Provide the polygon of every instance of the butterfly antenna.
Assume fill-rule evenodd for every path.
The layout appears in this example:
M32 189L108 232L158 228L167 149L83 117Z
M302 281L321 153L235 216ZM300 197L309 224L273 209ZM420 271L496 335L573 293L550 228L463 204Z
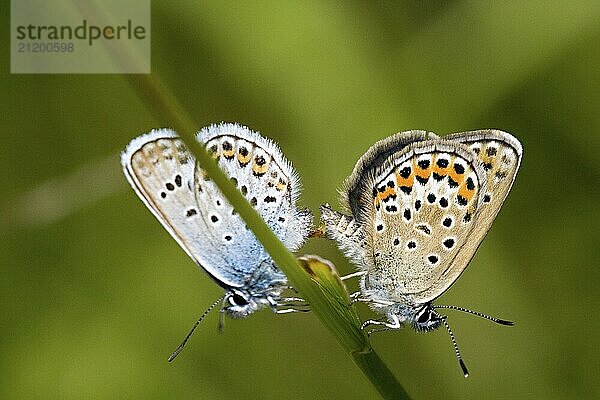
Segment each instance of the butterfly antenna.
M447 306L443 305L441 306L434 306L433 309L451 309L471 314L494 322L503 325L509 326L513 326L514 322L493 317L476 311L471 310L456 306Z
M469 376L469 373L467 368L460 354L460 352L454 336L452 331L449 325L446 320L446 317L442 317L442 321L446 328L448 332L452 342L456 355L465 378Z
M225 294L208 307L208 309L201 315L192 328L185 338L179 346L168 358L168 362L172 362L179 354L183 349L187 343L193 333L200 323L213 308L220 303L221 303L227 294Z

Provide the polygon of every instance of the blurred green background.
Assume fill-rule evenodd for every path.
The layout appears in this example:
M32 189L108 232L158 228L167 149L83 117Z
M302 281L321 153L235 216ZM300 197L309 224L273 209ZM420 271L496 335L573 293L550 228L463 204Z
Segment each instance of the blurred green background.
M337 206L337 189L362 153L375 141L401 130L426 129L441 133L496 127L515 134L524 144L524 160L514 188L468 271L437 303L464 306L518 322L514 328L501 327L477 318L453 312L450 321L472 376L464 380L444 329L425 335L407 329L373 336L372 343L414 399L599 398L600 346L598 339L599 213L593 202L600 199L600 1L484 2L475 1L342 2L171 2L154 0L152 6L152 71L163 79L201 126L219 121L238 121L277 141L301 175L305 187L302 203L318 214L318 205L327 201ZM242 321L228 320L224 334L216 334L217 312L208 317L175 363L165 362L200 313L222 293L191 261L132 192L121 173L117 154L133 136L171 123L154 115L120 75L10 75L8 30L1 45L0 111L3 125L0 165L2 187L0 240L1 274L0 399L93 399L134 398L255 399L356 399L377 398L374 390L313 314L276 316L266 310ZM344 274L353 271L331 242L314 238L300 251L330 258ZM9 8L1 8L0 24L9 27ZM373 314L362 304L359 311L364 319Z

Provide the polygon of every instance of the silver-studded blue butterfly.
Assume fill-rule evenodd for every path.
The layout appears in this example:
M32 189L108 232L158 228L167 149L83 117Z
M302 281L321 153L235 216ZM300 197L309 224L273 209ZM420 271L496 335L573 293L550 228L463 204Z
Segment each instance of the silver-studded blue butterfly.
M400 328L407 323L419 331L429 331L443 325L447 328L465 377L468 372L445 316L435 311L445 307L474 314L504 325L513 323L459 307L451 306L435 306L431 303L449 288L466 268L492 224L512 186L521 161L523 147L514 136L500 130L481 130L454 134L442 137L423 131L402 132L377 142L359 159L342 192L342 203L351 215L346 215L335 211L326 205L320 208L328 237L334 240L345 254L359 269L361 291L355 295L355 300L367 302L375 311L385 315L384 320L368 320L362 326L377 325L381 327L370 332Z
M125 175L137 195L185 251L226 292L202 316L176 352L170 357L169 362L179 353L200 321L213 308L221 302L221 314L236 318L242 318L264 307L270 307L274 312L283 313L302 310L301 307L284 308L294 302L303 300L291 297L282 298L282 291L288 287L286 278L256 238L192 155L177 134L169 129L159 129L133 139L122 154L121 161ZM297 209L296 202L300 193L300 183L296 172L274 142L239 124L224 123L203 128L197 135L197 140L205 146L231 180L283 243L292 251L297 250L309 235L312 219L310 211Z

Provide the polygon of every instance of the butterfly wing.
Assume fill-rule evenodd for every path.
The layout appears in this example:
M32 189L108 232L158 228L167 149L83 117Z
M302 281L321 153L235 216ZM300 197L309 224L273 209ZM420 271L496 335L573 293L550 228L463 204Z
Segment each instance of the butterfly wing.
M436 297L440 295L454 282L469 263L486 235L512 187L522 159L522 145L515 137L506 132L498 130L481 130L447 135L442 139L465 144L477 155L477 160L484 171L486 178L486 184L478 212L474 219L473 228L468 237L468 243L463 246L448 268L445 281L439 283L429 291L429 297Z
M429 139L437 139L435 133L419 130L401 132L379 141L372 145L358 161L354 168L352 173L346 180L340 192L341 196L341 204L350 215L346 215L331 209L329 205L321 205L321 219L324 224L327 237L335 241L344 254L360 268L366 271L373 265L372 241L367 240L367 233L371 231L368 227L372 201L371 193L374 176L380 170L383 163L391 156L402 151L405 147L413 143Z
M174 131L167 129L159 129L133 139L121 155L121 161L125 175L137 195L190 257L210 275L219 285L232 287L241 286L240 282L226 279L215 267L224 263L224 258L220 253L207 251L204 247L210 244L210 237L207 231L207 224L198 215L200 209L195 197L194 188L194 176L195 162L184 143L179 139Z
M184 144L173 130L154 130L135 139L128 145L121 158L126 177L140 198L192 259L205 270L217 283L226 288L245 286L252 274L261 263L270 260L265 251L222 195L214 183L202 171ZM231 178L246 182L247 195L254 197L262 192L269 193L265 181L252 174L251 164L232 166L228 157L218 157L229 152L229 146L220 138L227 137L231 146L240 141L252 141L256 152L264 151L273 161L271 170L280 172L282 177L288 177L290 184L279 200L279 207L276 211L264 206L264 195L262 206L257 201L254 205L282 240L292 249L300 245L308 233L311 219L294 207L298 192L294 185L296 178L295 171L272 142L247 128L232 124L222 124L204 129L197 136L202 143L212 140L211 148L216 144L218 148L215 153L219 164ZM283 221L273 218L277 211L287 212L290 218Z
M369 296L376 300L421 303L432 301L451 286L467 266L492 223L511 187L520 163L522 151L520 143L508 133L492 130L452 134L443 138L423 131L402 132L377 142L359 160L351 176L347 180L341 200L353 216L348 216L334 211L326 206L322 207L322 216L328 236L337 242L346 255L369 273L365 282Z
M365 216L364 211L369 209L371 201L370 192L371 188L366 188L373 178L373 173L379 169L382 163L392 155L398 153L405 147L412 143L429 139L434 139L438 137L433 133L420 130L414 130L401 132L379 141L369 148L365 154L360 158L354 168L352 173L345 182L341 194L341 203L352 215L359 222L364 223L368 216Z
M233 124L223 124L199 132L197 137L200 142L205 143L209 151L245 197L256 209L267 224L290 250L295 251L302 245L308 236L312 223L312 215L309 210L299 210L295 204L300 195L301 187L297 173L276 144L245 127ZM210 201L215 191L197 191L198 201ZM196 170L196 180L201 185L205 175L199 166ZM229 229L237 229L236 223ZM258 243L253 234L250 234L254 241Z
M368 210L369 222L365 225L372 255L372 266L369 271L369 285L374 291L370 294L385 293L386 300L420 303L426 302L440 294L439 290L447 283L453 271L453 261L468 242L485 188L485 174L477 161L476 155L463 144L438 140L428 140L410 144L397 153L391 155L374 171L372 179L368 183L371 199Z

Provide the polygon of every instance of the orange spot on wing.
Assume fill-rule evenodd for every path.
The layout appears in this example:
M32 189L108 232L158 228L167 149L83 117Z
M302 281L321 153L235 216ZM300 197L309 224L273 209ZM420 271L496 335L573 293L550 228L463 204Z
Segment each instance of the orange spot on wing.
M243 164L247 164L250 161L251 155L252 154L248 153L246 154L248 155L244 156L240 153L239 152L237 156L239 161L239 162Z
M277 191L281 191L285 189L286 186L285 181L284 183L281 179L277 182L276 187L276 189Z
M225 158L232 158L235 152L236 151L232 149L230 150L224 150L222 154Z
M423 179L428 179L430 176L432 172L432 163L431 161L428 167L424 169L419 166L416 159L414 159L413 162L413 170L415 173L415 175Z
M479 159L482 164L487 164L491 165L491 170L493 170L496 164L496 157L492 157L487 155L487 145L483 146L478 156Z
M465 180L465 173L461 174L457 173L454 168L454 164L452 164L452 166L448 168L446 168L447 172L447 174L452 180L456 182L460 185L462 185L464 180Z
M437 174L441 176L444 176L448 174L449 170L449 168L448 167L444 168L439 167L437 164L435 164L432 172Z
M380 202L389 197L389 196L396 195L396 191L392 188L388 187L387 186L384 192L378 192L376 196L375 197L375 204L377 207L380 203Z
M256 163L255 162L252 166L252 169L255 174L259 174L261 175L267 172L268 171L269 165L270 164L266 163L261 166L260 166Z
M399 173L396 173L396 183L398 187L412 187L414 183L414 174L411 173L407 178L403 178Z
M457 194L458 196L462 196L464 198L469 202L477 192L478 186L476 185L474 189L470 190L467 187L466 181L465 181L460 184L458 193Z
M462 196L464 198L468 201L470 201L473 196L475 192L473 189L473 191L469 191L466 187L465 185L461 185L458 192L458 196Z
M381 194L381 198L384 199L388 197L396 194L396 192L393 188L387 187L385 191L382 193Z

